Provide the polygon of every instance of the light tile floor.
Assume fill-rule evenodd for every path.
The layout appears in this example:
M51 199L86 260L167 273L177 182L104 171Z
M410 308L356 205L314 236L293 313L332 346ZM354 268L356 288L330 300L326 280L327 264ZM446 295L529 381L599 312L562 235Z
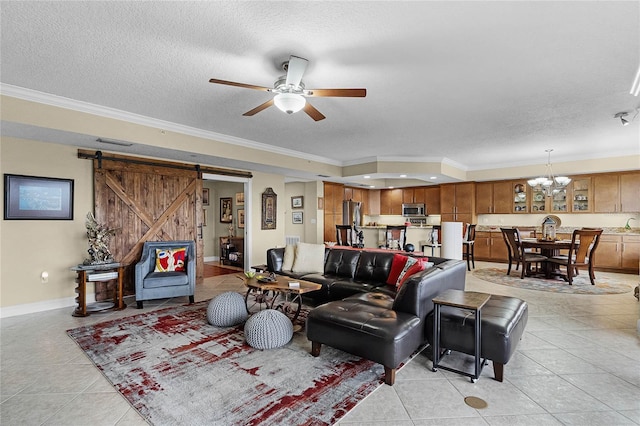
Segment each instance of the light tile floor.
M471 383L468 378L443 370L430 372L431 361L421 353L398 372L395 386L381 386L342 419L341 426L381 425L640 425L640 339L636 328L640 312L640 305L631 293L601 296L561 294L514 289L478 280L468 273L466 289L523 298L529 305L529 322L517 351L505 368L505 381L495 382L490 362L484 369L479 382ZM187 302L185 298L145 302L145 310L137 310L133 299L128 297L125 311L95 314L85 318L75 318L70 315L72 307L3 319L0 328L0 425L142 425L146 423L115 390L66 334L67 329ZM242 282L232 275L206 279L204 284L197 287L196 300L207 300L222 292L242 289ZM448 358L459 367L472 369L472 357L452 353ZM464 403L465 396L476 396L489 403L486 409L474 409ZM613 275L637 286L638 276L598 272L597 276ZM497 265L477 261L477 268Z

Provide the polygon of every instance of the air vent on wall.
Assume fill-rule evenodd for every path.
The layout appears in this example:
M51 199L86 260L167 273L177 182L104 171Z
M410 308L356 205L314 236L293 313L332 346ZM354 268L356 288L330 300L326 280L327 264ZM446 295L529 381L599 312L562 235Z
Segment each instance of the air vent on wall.
M133 145L133 143L122 141L109 139L99 138L98 137L97 142L107 144L115 145L120 146L129 147Z

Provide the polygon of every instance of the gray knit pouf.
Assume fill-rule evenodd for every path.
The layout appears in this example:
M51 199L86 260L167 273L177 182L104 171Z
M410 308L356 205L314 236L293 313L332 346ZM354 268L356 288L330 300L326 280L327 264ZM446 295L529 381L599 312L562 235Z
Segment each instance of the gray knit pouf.
M245 337L248 344L253 347L259 349L270 349L280 347L288 343L293 338L293 326L291 321L286 315L279 311L271 309L265 309L251 316L247 321L244 328Z
M207 309L207 319L209 324L220 327L227 327L237 325L243 322L247 319L248 315L244 299L239 293L233 292L226 292L217 296L213 299L210 302Z

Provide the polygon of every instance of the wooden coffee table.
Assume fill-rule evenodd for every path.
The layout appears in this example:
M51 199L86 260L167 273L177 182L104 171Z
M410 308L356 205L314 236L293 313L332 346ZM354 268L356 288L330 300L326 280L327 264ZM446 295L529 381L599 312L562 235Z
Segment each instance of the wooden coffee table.
M248 287L245 300L247 311L251 313L264 309L279 309L289 317L293 322L298 316L300 312L302 304L302 294L310 292L320 290L323 285L315 283L283 276L276 276L276 281L272 282L261 282L255 277L250 279L245 277L245 283ZM293 286L289 283L298 283L300 286Z

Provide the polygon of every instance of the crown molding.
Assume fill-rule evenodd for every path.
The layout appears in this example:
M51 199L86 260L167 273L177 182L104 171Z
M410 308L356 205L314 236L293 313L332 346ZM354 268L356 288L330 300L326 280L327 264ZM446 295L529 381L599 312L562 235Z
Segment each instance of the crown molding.
M320 156L313 155L261 143L254 141L192 127L149 117L112 108L72 99L4 83L0 83L0 94L24 100L62 108L107 118L164 130L195 137L263 151L339 167L343 166L342 162Z

